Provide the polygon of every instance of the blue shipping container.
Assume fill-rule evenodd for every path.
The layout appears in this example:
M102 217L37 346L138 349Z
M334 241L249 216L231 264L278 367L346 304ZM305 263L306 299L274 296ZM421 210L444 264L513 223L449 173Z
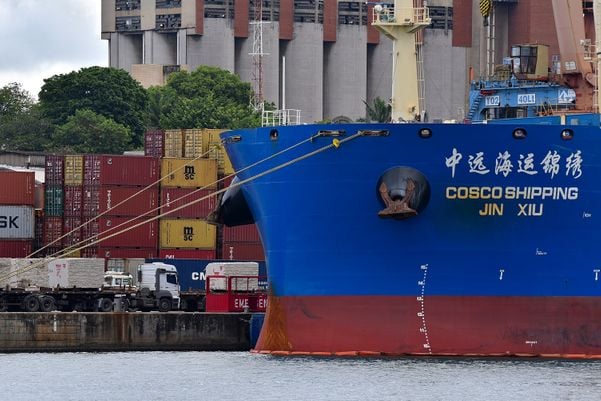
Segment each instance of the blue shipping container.
M206 277L205 270L208 263L215 262L234 262L230 260L208 260L186 259L171 259L155 258L145 260L149 263L154 262L162 262L168 264L174 265L177 269L180 281L180 287L182 292L195 291L204 291L206 283L205 279ZM267 274L265 261L257 261L259 265L259 276L266 278Z

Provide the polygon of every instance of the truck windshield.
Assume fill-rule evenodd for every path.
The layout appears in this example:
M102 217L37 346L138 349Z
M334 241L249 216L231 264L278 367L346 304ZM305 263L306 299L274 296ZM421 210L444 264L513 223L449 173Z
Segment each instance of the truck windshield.
M177 275L175 274L168 274L167 273L166 278L167 283L176 284L177 284Z

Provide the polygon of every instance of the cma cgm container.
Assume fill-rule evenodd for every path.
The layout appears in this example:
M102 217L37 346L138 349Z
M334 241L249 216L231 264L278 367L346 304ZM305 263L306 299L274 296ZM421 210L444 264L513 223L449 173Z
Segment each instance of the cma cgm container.
M90 155L84 157L84 186L97 185L130 185L134 186L138 185L143 186L155 184L159 178L159 159L153 157L141 156L113 155Z
M163 158L161 164L161 173L164 178L161 182L161 187L204 188L216 188L217 174L217 166L215 160L207 159Z
M184 188L166 187L162 187L160 191L161 193L161 215L168 213L167 217L172 218L206 218L216 207L216 196L211 194L215 191L209 190ZM203 199L178 210L174 210L199 199Z
M64 183L64 156L60 155L47 155L45 158L45 177L44 181L47 186L62 186Z
M35 235L35 221L34 208L31 206L24 206L0 205L0 239L33 239Z
M100 217L98 221L99 239L100 241L98 245L101 247L131 247L152 248L156 249L157 245L158 226L156 220L152 221L148 221L144 219L133 219L126 217ZM113 235L124 230L127 230L121 234Z
M156 129L151 130L147 130L145 134L144 143L144 152L145 156L149 156L159 158L163 157L164 153L164 137L165 133L164 130Z
M7 170L2 170L0 173L0 205L34 205L35 183L35 176L34 172L22 172Z
M156 259L151 259L147 262L162 262L168 264L174 265L177 269L180 282L180 287L182 291L204 291L206 283L206 267L209 263L216 262L220 262L220 260L204 260L182 259L171 259L160 258ZM264 261L260 261L254 260L254 262L258 262L259 274L260 277L267 277L266 265Z
M84 188L84 215L91 217L101 214L105 214L113 216L133 216L156 215L158 212L158 187L154 186L150 188L126 186L107 185L105 186L88 186Z
M160 248L194 248L215 249L216 245L216 227L203 220L193 219L160 219Z

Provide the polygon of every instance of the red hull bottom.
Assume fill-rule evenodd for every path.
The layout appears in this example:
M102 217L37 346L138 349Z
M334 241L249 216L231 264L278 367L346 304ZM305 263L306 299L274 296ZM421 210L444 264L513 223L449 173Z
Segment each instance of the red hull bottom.
M539 297L427 296L423 298L402 296L341 296L331 297L316 296L312 297L271 297L265 321L255 351L262 353L293 355L425 355L452 356L529 356L579 358L601 358L601 297Z

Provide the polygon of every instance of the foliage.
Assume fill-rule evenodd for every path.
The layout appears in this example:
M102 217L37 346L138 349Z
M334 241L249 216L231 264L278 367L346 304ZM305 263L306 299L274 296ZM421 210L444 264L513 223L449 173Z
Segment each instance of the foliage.
M10 83L0 89L0 123L6 122L18 117L22 114L28 112L34 104L34 100L28 92L23 89L19 83Z
M143 143L148 102L148 97L145 89L124 70L104 67L88 67L66 74L56 75L45 80L39 95L40 106L44 116L48 117L53 124L61 126L67 123L68 119L82 109L89 109L126 127L133 133L131 140L133 147L140 147Z
M52 132L52 126L48 120L43 117L36 104L28 110L20 114L18 118L14 118L6 122L0 123L0 149L5 150L41 151L48 146Z
M252 93L250 84L244 82L236 75L216 67L202 66L192 72L182 71L171 74L165 87L151 88L150 93L150 117L151 125L158 121L158 126L163 129L186 128L230 128L255 127L260 125L260 115L251 108L249 102Z
M366 106L367 116L367 120L374 122L379 122L381 123L390 122L391 118L391 107L385 101L378 97L373 100L373 104L371 106L365 101L363 101Z
M121 153L128 148L132 134L129 128L91 110L87 109L77 110L73 116L68 117L67 122L60 126L56 127L53 139L52 150L67 153Z

